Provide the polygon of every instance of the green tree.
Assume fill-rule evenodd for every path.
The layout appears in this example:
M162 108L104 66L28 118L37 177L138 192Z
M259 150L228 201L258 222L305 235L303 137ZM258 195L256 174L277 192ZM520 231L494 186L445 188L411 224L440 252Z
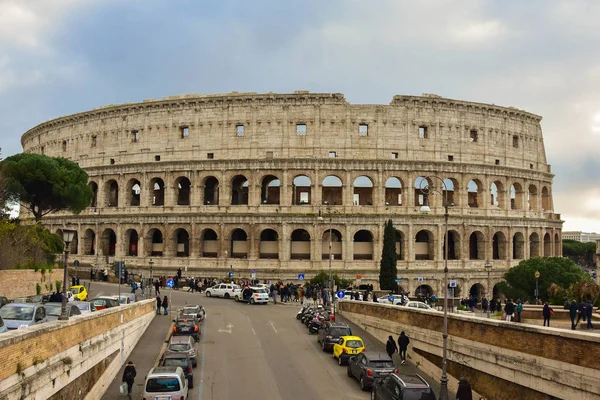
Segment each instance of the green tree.
M568 239L562 240L563 248L563 255L571 259L576 263L580 265L587 266L594 266L594 257L596 250L596 244L593 242L581 242Z
M380 264L380 273L379 278L380 288L383 290L393 290L397 287L397 283L395 281L397 278L397 259L395 238L396 233L390 218L385 225L383 243L382 256Z
M571 260L567 258L557 257L549 257L547 258L537 257L522 261L516 266L510 269L504 276L507 286L500 286L499 289L506 295L510 297L518 297L527 298L531 300L535 299L535 294L536 280L535 275L536 271L540 271L539 286L539 297L544 301L548 300L548 291L553 283L562 288L569 288L573 285L589 276Z
M2 163L6 175L8 200L18 202L33 213L36 221L40 221L44 215L55 211L68 210L78 214L90 204L94 194L88 185L88 174L75 163L64 158L57 157L53 158L42 155L26 153L22 153L7 158Z
M329 275L326 271L322 271L313 277L310 281L311 284L320 284L325 287L327 287L327 283L329 279ZM336 274L334 272L333 276L334 284L339 288L349 288L352 284L352 279L345 279L341 278Z

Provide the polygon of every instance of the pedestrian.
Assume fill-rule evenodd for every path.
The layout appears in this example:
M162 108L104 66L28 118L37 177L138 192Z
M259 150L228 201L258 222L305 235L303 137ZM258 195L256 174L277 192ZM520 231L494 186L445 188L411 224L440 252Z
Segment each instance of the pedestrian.
M375 294L374 292L373 295L373 302L378 303L378 300L376 295Z
M515 309L514 302L513 304L512 299L509 299L505 306L504 310L506 315L506 321L512 321L512 319Z
M145 294L145 288L143 278L141 282L140 281L141 295L144 296Z
M161 294L157 294L156 299L157 306L157 310L156 312L159 316L161 312L162 301L160 295Z
M582 318L583 318L584 323L586 320L586 314L585 310L586 306L583 301L578 304L578 316L577 320L575 324L577 326Z
M592 323L593 305L591 301L589 299L586 306L587 330L588 329L593 330L594 329Z
M490 302L489 306L490 310L491 313L495 313L496 309L496 304L495 300L492 299Z
M160 295L160 288L161 286L159 280L158 280L154 282L155 290L157 295Z
M516 322L521 322L521 313L523 309L523 305L520 299L517 302L516 311L517 319L516 317Z
M303 306L304 301L304 297L305 293L304 289L301 285L298 289L298 294L300 302Z
M553 309L548 305L548 302L545 302L544 305L542 312L544 320L544 325L545 327L547 323L548 328L550 325L550 318L553 313Z
M401 364L405 364L406 358L406 354L408 346L410 342L410 338L406 335L404 331L403 330L398 338L399 353L401 358Z
M168 297L165 295L162 302L162 306L164 311L164 315L167 315L168 313L168 305L169 305L168 301Z
M272 284L270 288L270 294L273 300L274 305L278 304L277 303L277 295L275 285Z
M486 313L488 309L489 305L488 300L484 297L482 301L482 309L484 313Z
M569 314L571 321L571 329L575 331L576 327L575 319L577 315L578 311L578 306L575 300L570 301L569 310Z
M131 394L136 374L136 369L134 363L131 361L129 361L126 366L124 370L122 381L122 382L127 383L128 398L130 399L132 398Z
M398 350L395 342L392 336L390 335L386 344L386 351L390 358L392 358L393 354L397 352Z
M456 395L456 399L459 400L472 400L472 389L470 383L463 377L462 376L459 380L458 389Z

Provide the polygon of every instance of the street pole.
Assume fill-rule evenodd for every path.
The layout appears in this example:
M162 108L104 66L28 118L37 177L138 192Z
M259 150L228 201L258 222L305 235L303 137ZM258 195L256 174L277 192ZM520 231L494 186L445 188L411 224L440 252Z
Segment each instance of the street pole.
M74 231L63 230L63 239L65 243L64 258L64 268L62 294L61 314L58 318L58 320L69 320L66 309L67 299L66 290L68 275L68 257L70 249L70 244L72 240L74 235Z
M149 293L149 297L152 298L152 287L154 286L153 283L153 271L152 267L153 265L153 261L151 258L149 261L150 272Z

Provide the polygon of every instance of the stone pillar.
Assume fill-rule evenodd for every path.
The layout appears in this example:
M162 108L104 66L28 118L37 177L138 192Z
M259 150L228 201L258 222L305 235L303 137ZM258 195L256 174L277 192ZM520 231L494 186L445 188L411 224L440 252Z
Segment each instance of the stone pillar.
M351 206L354 204L353 201L353 190L354 188L352 178L350 171L346 171L344 175L344 184L343 189L344 189L342 193L343 203L346 206Z
M322 230L323 232L323 225L319 223L315 223L312 236L315 240L315 244L314 248L315 254L311 258L315 261L319 261L319 264L322 260L323 240Z
M415 234L412 223L409 223L407 228L407 232L405 238L406 243L406 247L405 251L407 264L411 263L409 262L415 260Z
M145 237L145 228L144 224L140 224L138 228L138 256L141 257L146 257L146 244L144 239Z
M289 226L285 221L281 227L282 232L281 236L279 240L279 255L280 263L284 261L290 261L290 231Z
M346 261L352 262L353 258L353 244L352 227L350 224L346 224L344 228L346 240L346 247L345 252L343 256Z
M248 251L247 255L248 259L254 260L258 258L257 239L257 231L256 233L257 228L255 224L251 223L250 223L248 227L249 235Z
M280 198L280 205L284 207L288 207L291 205L292 191L292 182L289 180L292 179L289 174L288 170L284 170L283 173L282 178L280 182L281 184L280 189L281 187Z

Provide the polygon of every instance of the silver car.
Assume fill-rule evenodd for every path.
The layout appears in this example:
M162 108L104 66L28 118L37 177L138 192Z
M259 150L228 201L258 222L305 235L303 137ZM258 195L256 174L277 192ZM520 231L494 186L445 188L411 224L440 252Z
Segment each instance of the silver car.
M158 367L151 369L148 375L144 386L143 397L145 399L179 399L186 400L188 397L188 390L189 392L188 381L181 367L170 366L166 367Z
M82 314L87 314L96 311L96 309L93 303L84 301L73 301L71 304L75 306L80 310Z
M0 316L4 321L8 329L11 330L18 329L42 323L47 321L46 311L44 305L29 303L25 304L21 303L9 303L0 309Z
M45 303L46 312L48 321L53 321L57 320L61 314L62 308L62 303L55 302ZM78 307L71 302L66 304L66 312L68 317L71 317L82 314Z

